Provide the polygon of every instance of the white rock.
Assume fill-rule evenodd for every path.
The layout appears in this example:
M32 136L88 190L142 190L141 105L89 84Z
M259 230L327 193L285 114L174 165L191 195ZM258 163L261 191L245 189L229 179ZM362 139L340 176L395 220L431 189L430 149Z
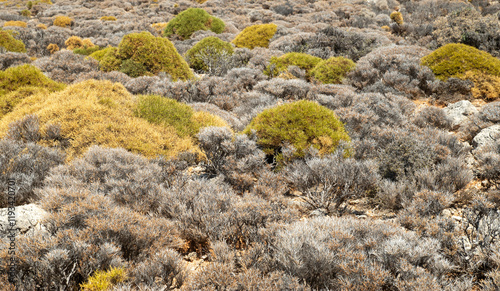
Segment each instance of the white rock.
M482 130L474 137L473 141L473 145L477 148L500 139L500 124L497 124L486 128Z
M476 107L469 101L464 100L449 105L445 108L443 110L446 115L451 122L452 128L455 129L459 127L462 124L470 118L468 117L477 113L478 111Z
M34 204L26 204L28 205L16 206L14 210L14 215L9 217L9 208L4 208L0 209L0 239L2 239L9 235L10 223L15 222L14 228L18 230L16 235L20 235L26 233L30 230L41 229L39 230L45 229L40 225L40 221L48 214L45 210Z

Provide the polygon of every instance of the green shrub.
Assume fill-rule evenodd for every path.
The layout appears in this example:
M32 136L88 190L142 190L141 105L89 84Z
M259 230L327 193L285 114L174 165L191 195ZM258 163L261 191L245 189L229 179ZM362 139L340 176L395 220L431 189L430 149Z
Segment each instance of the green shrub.
M20 40L16 40L13 36L10 31L8 31L0 29L0 51L1 51L3 47L5 50L13 52L26 52L26 49L24 43Z
M89 47L77 48L72 51L76 54L78 54L88 56L98 51L102 50L104 49L98 46L92 46L94 47Z
M0 119L6 114L12 111L16 105L20 103L24 99L28 97L32 96L36 94L49 94L49 92L46 88L33 86L25 86L13 91L8 93L4 95L0 95Z
M145 75L149 74L148 73L147 69L141 64L132 60L128 59L123 61L120 66L119 71L124 73L131 77L137 77Z
M451 77L462 78L467 71L476 71L495 76L500 76L500 60L492 56L488 53L467 45L461 44L448 44L439 48L428 55L422 58L422 64L429 67L439 80L445 80Z
M252 49L256 47L268 47L270 39L273 37L277 30L277 25L272 23L267 24L260 24L247 27L241 32L240 32L232 42L236 47Z
M107 271L97 271L88 279L87 283L81 285L82 290L87 291L105 291L110 289L110 288L118 283L123 282L126 278L125 270L122 268L112 268Z
M323 83L332 84L340 84L344 78L347 74L349 72L355 68L355 64L352 60L342 57L331 57L330 59L324 60L320 62L315 66L311 72L311 76L315 79Z
M11 67L4 71L0 71L0 97L8 93L16 90L22 87L30 86L34 87L45 88L51 92L62 90L65 86L64 84L58 83L45 76L39 69L29 64L19 66Z
M206 71L208 70L207 66L201 56L209 54L215 58L219 58L220 55L227 54L231 55L235 52L231 44L223 41L216 37L211 36L203 39L186 52L186 58L193 69L202 71Z
M122 62L122 60L118 58L118 49L115 47L111 47L100 50L91 54L90 56L98 61L99 61L99 65L101 70L106 72L115 71L119 70Z
M219 118L207 113L195 113L191 107L186 104L165 97L154 95L140 95L136 111L136 116L143 118L154 124L173 126L176 130L180 137L184 137L188 136L193 137L199 132L200 128L208 126L229 126Z
M312 69L322 61L322 59L317 57L302 53L292 52L279 57L272 57L268 66L264 72L264 74L271 76L277 76L281 73L286 72L288 67L292 65L300 68L306 70L306 76L310 78L310 73Z
M189 39L193 33L199 30L210 30L216 33L220 33L224 30L225 26L224 22L220 19L216 17L211 16L208 12L200 8L189 8L179 14L169 22L163 33L165 37L169 37L173 35L177 35L183 39Z
M143 32L139 33L133 33L125 35L118 46L117 57L122 60L127 60L129 59L143 66L149 73L156 74L160 72L165 72L171 75L174 80L180 79L185 80L192 78L193 74L189 68L189 66L185 60L181 57L173 45L168 39L160 37L154 37L150 32Z
M319 154L333 153L341 140L351 141L342 123L337 118L334 112L312 101L303 100L278 106L264 111L254 118L243 132L249 135L254 129L258 138L258 143L266 154L277 156L279 161L280 150L285 142L293 145L296 150L295 156L298 157L304 156L304 151L311 146L319 150Z

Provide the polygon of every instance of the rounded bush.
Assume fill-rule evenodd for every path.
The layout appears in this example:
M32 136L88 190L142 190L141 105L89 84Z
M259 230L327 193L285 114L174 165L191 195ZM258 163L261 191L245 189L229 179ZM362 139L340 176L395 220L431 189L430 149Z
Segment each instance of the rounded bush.
M183 39L189 39L193 33L199 30L210 30L216 33L221 33L225 27L225 23L220 19L216 17L212 16L207 12L200 8L190 8L180 13L168 23L163 33L165 37L169 37L173 35L176 35Z
M467 71L476 71L495 76L500 76L500 60L494 57L488 53L467 45L461 44L448 44L439 48L421 59L423 65L427 66L431 69L438 79L442 80L446 80L451 77L462 78Z
M351 60L343 57L332 57L319 63L311 70L311 75L314 79L327 84L340 84L348 72L352 71L355 67L355 63Z
M338 120L334 112L314 102L305 100L284 104L264 111L254 118L243 132L250 135L254 129L258 138L258 143L266 154L275 156L280 154L280 150L284 143L289 143L296 149L295 156L299 157L304 155L304 151L311 146L319 150L320 154L333 153L341 140L348 142L350 139L346 131L342 122Z
M5 115L0 121L0 138L6 135L10 123L21 119L27 114L36 114L39 118L41 132L45 132L49 125L56 124L60 126L60 137L68 141L68 146L65 150L69 160L82 155L93 145L97 145L114 148L121 147L132 152L139 153L149 157L161 155L168 157L176 156L179 152L188 151L201 153L190 137L180 137L175 128L168 124L153 124L142 118L136 116L137 98L130 94L121 84L108 81L87 80L67 87L65 90L47 95L36 95L25 99L15 107L13 111Z
M157 74L160 72L165 72L171 75L174 80L180 79L185 80L192 78L193 74L189 68L187 63L179 54L173 45L168 39L160 37L154 37L150 32L142 32L140 33L132 33L124 36L118 46L117 57L122 60L131 60L143 66L147 71L153 74Z
M102 71L107 72L113 71L117 71L119 70L122 63L122 60L117 57L118 48L114 47L110 47L102 50L100 50L91 54L90 56L98 61L99 61L99 66Z
M104 16L99 19L102 21L116 21L117 19L116 17L112 16Z
M268 66L264 72L264 74L271 76L277 76L282 73L287 71L288 67L293 65L305 70L306 72L306 76L310 77L311 70L319 64L323 59L302 53L292 52L286 54L279 57L272 57Z
M401 13L402 12L397 11L393 11L390 15L391 20L392 20L399 25L403 25L404 23L403 17Z
M52 80L47 77L37 68L33 66L28 64L12 67L4 71L0 71L0 97L8 93L18 90L19 88L28 86L35 87L45 88L51 92L62 90L65 86L64 84L58 83Z
M60 50L59 46L56 44L50 43L47 47L46 49L51 53L49 54L53 54Z
M243 48L247 48L252 49L256 47L268 47L271 39L277 31L277 25L272 23L267 24L260 24L247 27L241 32L240 32L232 42L236 47Z
M211 36L203 39L186 52L185 56L189 63L192 68L196 70L204 71L208 70L207 66L204 61L202 56L207 55L217 58L222 55L231 55L234 53L234 49L230 43L223 41L216 37Z
M65 27L70 26L73 24L73 19L69 18L71 17L63 16L58 16L54 19L53 24L53 25L65 28Z
M76 36L70 36L65 42L65 44L68 50L72 50L76 48L80 48L84 46L83 41L80 37Z
M9 31L1 30L0 28L0 51L2 47L3 48L8 51L15 52L26 52L26 49L24 43L20 40L16 40L13 36Z

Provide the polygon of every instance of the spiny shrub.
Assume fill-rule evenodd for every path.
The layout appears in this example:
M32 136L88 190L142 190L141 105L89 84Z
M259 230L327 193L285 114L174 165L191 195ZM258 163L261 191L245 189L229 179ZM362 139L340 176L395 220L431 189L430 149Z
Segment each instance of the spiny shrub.
M46 49L51 53L49 54L53 54L61 49L59 47L57 44L55 44L52 43L48 45Z
M122 39L115 54L110 50L106 52L102 61L106 64L108 61L112 64L118 63L114 58L124 61L129 60L135 62L137 68L140 64L144 67L146 71L152 74L157 74L161 71L171 75L174 80L180 79L185 80L192 78L193 76L186 61L181 57L171 42L167 39L160 37L154 37L150 32L142 32L140 33L133 33L125 35ZM109 66L113 69L113 66Z
M391 20L393 21L399 25L403 25L404 23L402 13L398 11L393 11L390 15Z
M222 56L231 55L235 52L231 44L223 41L217 37L211 36L203 39L186 52L185 56L191 67L196 70L201 71L208 71L208 67L204 60L203 56L210 55L211 58L221 58Z
M53 25L65 28L65 27L70 26L73 24L73 19L69 18L71 17L63 16L58 16L54 18Z
M67 50L62 50L57 52L56 52L49 57L45 57L39 58L32 63L36 67L43 71L45 75L56 81L69 84L74 82L78 78L79 74L84 73L95 72L99 70L99 66L98 62L91 58L87 58L79 54L75 54L71 51Z
M443 80L453 77L464 78L463 74L464 74L468 71L476 71L495 76L500 76L500 60L492 56L488 53L467 45L461 44L447 44L434 51L428 55L422 58L422 64L431 68L438 79Z
M21 27L26 28L27 27L27 23L23 21L9 21L5 22L3 26L5 27L12 26Z
M65 41L65 46L66 44L67 49L72 50L76 48L80 48L83 47L83 41L80 37L76 36L72 36Z
M340 84L344 78L347 74L349 72L355 68L355 64L352 60L342 57L333 57L326 60L320 62L312 69L311 74L312 78L326 84Z
M2 118L0 125L0 136L5 135L9 123L18 120L28 113L38 114L42 131L50 124L60 124L60 133L63 138L70 140L69 146L66 150L69 160L86 152L91 145L100 145L110 147L122 147L133 152L141 153L150 157L158 155L172 156L181 151L194 150L193 141L189 138L180 138L174 127L151 124L146 120L135 116L134 112L136 104L135 98L120 84L103 81L90 80L67 87L63 91L44 96L36 95L26 99L15 107L13 111Z
M138 116L147 120L152 123L163 125L169 125L174 127L179 135L183 137L190 136L194 136L205 124L198 123L194 112L190 106L171 99L155 95L149 95L145 96L139 96L139 100L136 113ZM210 121L207 115L206 118L199 118L203 122ZM222 121L222 125L226 123Z
M20 40L16 40L13 36L10 31L7 31L0 29L0 51L3 47L6 51L17 52L26 52L26 49L24 43Z
M270 76L279 76L281 73L286 72L289 66L296 66L306 71L306 76L309 77L312 69L318 65L323 59L306 54L302 53L292 52L279 57L272 57L269 64L263 74Z
M12 67L4 71L0 71L0 96L4 95L10 92L16 91L18 89L22 87L29 86L36 87L45 88L52 92L61 90L64 88L64 84L59 83L55 82L47 77L37 68L29 64L25 64L20 66Z
M89 278L87 283L81 285L82 290L87 291L103 291L108 290L115 285L119 283L125 281L126 277L124 268L116 268L112 267L109 271L97 271Z
M116 21L117 19L116 17L112 16L104 16L99 19L102 21Z
M256 47L263 47L267 48L271 39L277 31L277 25L272 23L267 24L260 24L247 27L241 32L240 32L232 42L236 47L253 49Z
M317 149L322 154L329 153L333 153L341 141L351 141L342 123L337 118L334 112L314 102L303 100L278 106L264 111L254 118L243 132L250 135L254 129L258 138L258 143L268 155L278 156L284 143L290 143L296 150L295 156L304 156L305 150L312 146Z
M189 39L194 32L200 30L210 30L216 33L220 33L224 30L225 26L224 22L220 19L216 17L212 16L207 12L200 8L190 8L180 13L173 19L169 22L163 33L164 37L169 37L173 35L177 35L182 39Z

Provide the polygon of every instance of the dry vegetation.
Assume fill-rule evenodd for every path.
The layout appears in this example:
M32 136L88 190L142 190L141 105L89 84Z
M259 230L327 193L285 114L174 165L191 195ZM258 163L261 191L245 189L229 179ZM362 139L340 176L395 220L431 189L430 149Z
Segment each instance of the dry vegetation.
M0 229L0 290L451 290L500 290L500 5L498 1L435 0L413 1L380 0L358 1L326 0L269 1L265 0L241 1L229 0L43 1L0 0L0 208L7 208L8 180L16 180L16 206L34 203L48 212L37 227L16 235L16 275L8 277L9 243L4 228Z

